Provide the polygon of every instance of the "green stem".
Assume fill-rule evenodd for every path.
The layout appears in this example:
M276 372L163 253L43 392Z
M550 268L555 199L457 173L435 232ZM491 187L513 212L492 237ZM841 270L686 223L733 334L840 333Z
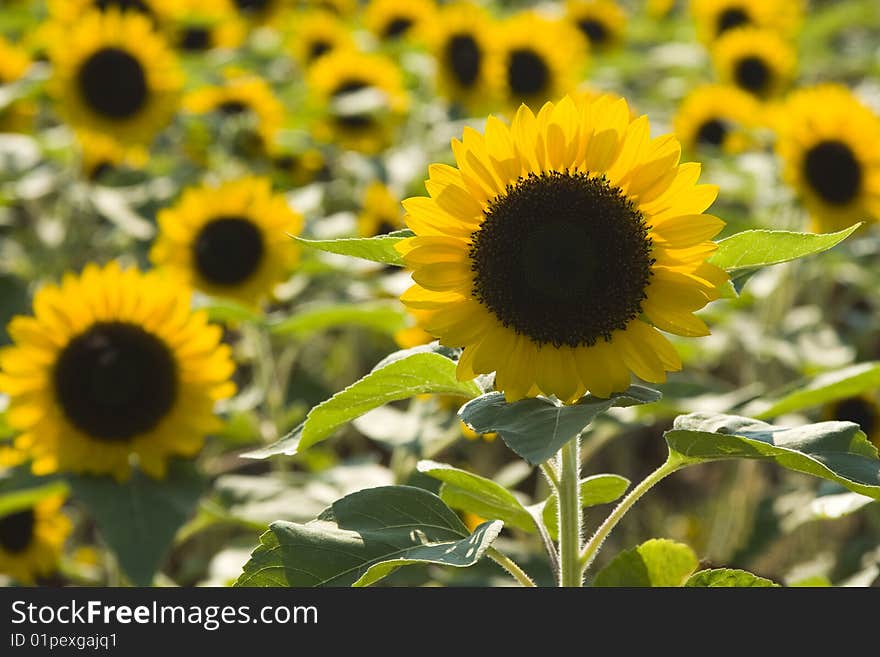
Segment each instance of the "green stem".
M626 496L606 519L585 546L580 556L579 566L585 571L592 563L603 542L622 518L637 501L655 485L660 481L680 468L685 464L680 461L667 460L665 463L643 480Z
M503 553L493 547L490 547L485 554L497 563L509 573L524 587L536 587L534 581L511 559Z
M559 546L560 568L559 585L563 587L582 587L584 570L581 566L579 556L581 544L581 534L582 514L579 479L580 465L579 448L580 438L579 436L565 444L559 453L560 471L558 491L559 526Z

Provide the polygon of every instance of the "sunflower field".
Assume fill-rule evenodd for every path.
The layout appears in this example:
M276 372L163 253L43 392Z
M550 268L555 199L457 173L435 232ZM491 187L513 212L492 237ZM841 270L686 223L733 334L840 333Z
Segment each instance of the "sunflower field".
M819 587L880 586L880 52L880 5L874 0L1 0L0 25L0 586L101 587Z

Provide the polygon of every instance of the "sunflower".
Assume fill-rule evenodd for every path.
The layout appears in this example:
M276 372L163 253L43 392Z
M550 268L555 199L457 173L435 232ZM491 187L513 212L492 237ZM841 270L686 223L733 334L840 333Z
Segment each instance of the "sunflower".
M272 22L283 15L288 3L287 0L232 0L236 9L242 17L253 23L264 24Z
M589 42L592 49L599 51L609 49L619 44L622 40L627 20L626 14L622 7L613 0L568 0L566 7L566 15L568 19L583 35Z
M777 121L777 152L784 164L784 176L787 182L799 192L818 230L838 230L864 219L880 220L880 132L880 118L856 98L847 88L836 85L821 85L794 92L782 107L783 120Z
M354 48L354 40L350 31L339 17L325 10L319 10L298 15L288 42L288 46L294 57L301 66L308 66L321 57L335 51Z
M273 158L273 165L275 169L283 178L286 184L298 187L311 183L327 174L327 164L321 151L315 148L306 148L301 150L282 150Z
M153 30L149 21L138 13L110 11L90 13L68 28L64 39L54 45L50 53L53 64L53 76L49 84L59 110L75 129L105 133L124 143L149 143L157 132L169 123L177 108L183 78L173 53Z
M8 575L22 584L34 584L37 578L50 575L56 570L64 543L72 528L70 521L60 511L65 499L64 494L54 494L43 498L32 506L0 516L0 573Z
M173 277L208 294L235 299L252 306L271 296L273 287L284 280L298 259L298 250L291 242L290 235L300 233L303 218L291 209L283 196L272 193L270 181L260 178L244 178L214 187L208 186L187 189L176 205L160 212L158 216L159 236L149 255L156 266L166 268Z
M526 11L518 14L502 23L497 37L499 42L493 53L492 67L500 71L503 100L509 107L516 108L521 102L537 108L551 97L558 97L575 89L586 58L586 42L573 26L564 20L547 18L534 11Z
M247 133L255 139L256 150L271 154L275 152L277 135L283 126L285 117L284 106L278 99L267 82L260 77L233 72L222 85L202 88L187 95L183 102L184 109L192 113L203 114L215 113L224 118L224 123L231 121L238 125L244 122Z
M349 17L356 13L358 6L358 0L300 0L300 4L301 8L309 10L321 10L326 11L341 17Z
M322 141L338 143L341 147L369 154L377 152L390 143L395 125L402 119L409 105L400 70L393 62L383 56L347 50L335 52L321 58L309 69L308 84L321 107L323 116L314 129L315 137Z
M50 18L63 23L73 23L78 21L82 15L93 10L104 12L109 12L113 11L127 13L138 14L147 18L155 25L160 23L171 15L178 0L49 0L48 9Z
M481 107L489 101L487 90L497 88L500 76L490 68L492 45L491 35L493 26L492 18L478 5L468 2L444 6L439 13L436 27L432 30L432 50L437 63L437 75L440 92L446 97L460 102L469 108Z
M456 370L462 380L495 371L495 385L510 401L540 393L571 403L588 391L603 398L628 388L631 372L648 382L659 382L682 365L676 351L658 329L684 336L708 335L707 325L693 313L718 296L717 287L727 279L726 273L705 261L717 248L710 240L724 225L719 218L701 214L716 198L717 187L696 184L701 166L694 163L679 165L680 146L672 135L650 140L647 116L632 120L626 101L603 97L593 101L565 98L556 104L547 102L536 116L523 105L509 127L493 116L488 119L484 136L469 128L452 145L457 167L432 164L426 186L430 196L404 200L407 224L416 234L397 245L416 283L400 297L423 328L448 346L464 348Z
M400 200L391 192L387 186L379 182L374 182L368 186L364 195L363 208L358 218L358 234L362 237L371 237L388 233L405 228Z
M185 0L175 5L169 23L170 39L180 51L198 53L217 48L231 49L240 46L246 35L246 27L237 14L231 0Z
M364 20L369 30L381 40L391 42L403 39L418 39L422 34L435 20L437 8L434 0L372 0L365 9Z
M718 148L727 153L741 153L751 144L748 129L754 125L759 112L758 102L749 94L735 87L720 85L704 85L693 89L683 101L674 119L674 131L686 150L692 152L708 147Z
M712 51L713 62L719 77L724 84L732 84L761 99L767 99L781 94L789 85L794 78L796 66L796 55L791 45L776 32L764 29L746 27L729 31L717 40Z
M756 27L770 29L789 36L793 35L799 26L803 11L802 0L691 0L691 11L697 24L698 35L703 42L709 43L731 30L743 27Z
M25 77L31 67L32 62L26 51L13 45L0 36L0 89L18 82ZM0 132L30 132L37 110L36 105L28 99L17 99L0 108Z
M869 395L845 398L827 405L823 414L826 420L848 421L858 424L871 442L880 449L880 405L874 397Z
M62 471L113 475L119 482L129 478L133 458L149 476L164 478L170 455L192 456L201 448L205 434L221 426L213 411L215 401L231 396L235 386L228 381L234 367L228 347L220 344L221 328L207 324L205 313L190 313L190 295L180 286L155 274L122 269L115 262L102 268L90 263L78 276L69 272L59 285L46 285L34 295L34 317L17 316L6 329L15 344L0 351L0 390L9 396L8 424L20 432L14 446L30 455L33 473L41 475Z
M136 146L127 147L107 136L99 133L81 132L76 135L80 147L82 172L89 181L97 181L108 172L124 167L141 168L146 165L148 158L148 152L144 148Z

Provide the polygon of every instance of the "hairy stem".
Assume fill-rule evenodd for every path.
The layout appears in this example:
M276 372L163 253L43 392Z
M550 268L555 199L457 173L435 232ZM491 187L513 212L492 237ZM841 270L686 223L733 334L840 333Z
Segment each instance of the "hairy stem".
M565 587L582 587L583 571L580 561L582 513L579 482L580 464L579 450L580 436L566 443L559 453L560 472L558 489L559 529L559 548L560 568L559 585Z
M535 587L536 585L532 579L514 561L494 547L489 547L485 554L502 567L518 581L523 587Z

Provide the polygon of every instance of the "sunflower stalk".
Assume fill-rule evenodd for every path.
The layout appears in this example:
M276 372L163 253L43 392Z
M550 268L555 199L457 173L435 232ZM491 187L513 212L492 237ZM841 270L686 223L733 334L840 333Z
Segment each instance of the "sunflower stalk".
M559 512L559 556L560 562L559 585L563 587L582 587L584 568L583 570L580 560L582 521L581 497L579 481L580 477L580 434L563 446L557 457L559 464L558 508Z

